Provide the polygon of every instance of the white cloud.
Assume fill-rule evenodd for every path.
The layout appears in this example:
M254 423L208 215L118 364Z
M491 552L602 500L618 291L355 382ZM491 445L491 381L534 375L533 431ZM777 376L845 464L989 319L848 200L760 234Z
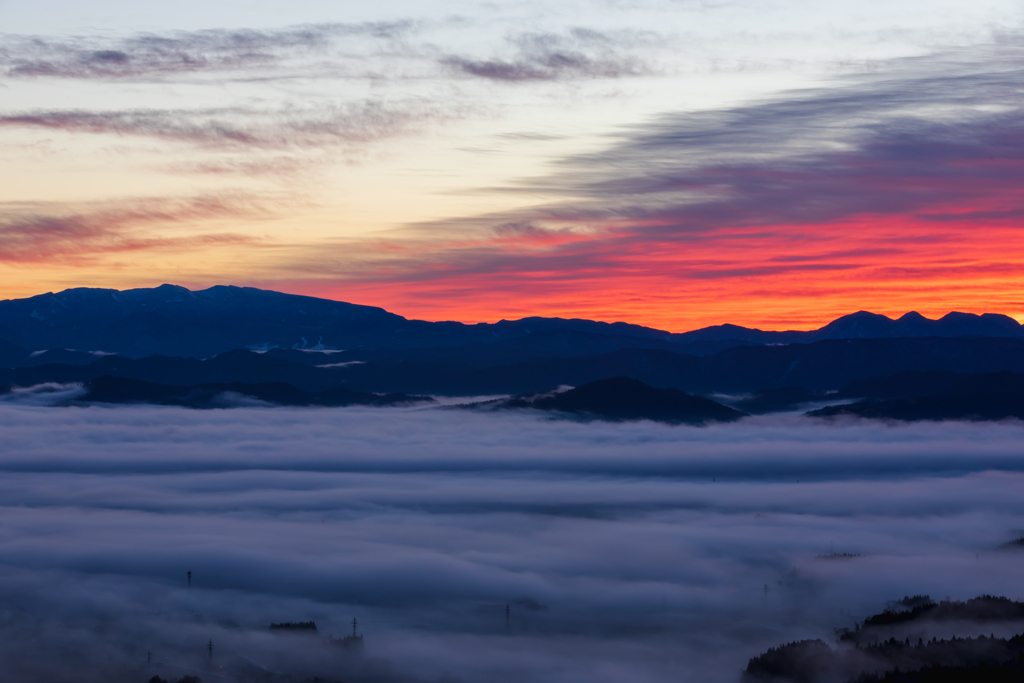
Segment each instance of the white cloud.
M0 501L4 647L35 651L19 680L39 680L39 662L59 662L52 652L78 653L95 671L152 650L164 661L202 669L208 637L228 667L242 667L242 654L274 670L343 678L434 680L446 673L464 681L679 681L679 677L732 682L749 657L786 639L821 635L910 592L957 597L993 592L1019 598L1019 556L986 552L1024 526L1024 459L1019 452L1021 426L957 424L893 427L865 424L830 426L795 419L753 419L734 425L699 429L642 423L579 425L519 415L487 415L439 409L248 409L209 412L157 407L49 408L2 405L0 409ZM284 646L262 633L269 621L315 619L323 631L341 632L354 615L364 626L369 657L359 664L311 644ZM864 555L847 563L814 560L830 549ZM51 635L31 645L27 619ZM505 632L503 605L513 604L510 634ZM99 644L91 631L98 623L108 630ZM184 587L187 570L194 571L192 592Z

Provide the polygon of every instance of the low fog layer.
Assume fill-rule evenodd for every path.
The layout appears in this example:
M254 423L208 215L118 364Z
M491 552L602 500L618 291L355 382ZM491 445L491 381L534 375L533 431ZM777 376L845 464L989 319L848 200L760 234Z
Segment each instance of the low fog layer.
M441 409L237 409L206 411L151 407L46 408L43 398L23 395L0 403L0 654L9 667L4 681L143 681L195 673L205 680L254 680L279 673L354 681L736 681L750 656L795 637L833 639L833 628L849 626L903 595L963 598L989 592L1024 599L1019 580L1024 554L992 549L1024 531L1024 428L1018 424L827 424L796 417L760 418L706 428L552 421L533 414L487 414ZM315 620L322 634L348 632L355 617L366 640L362 657L306 638L271 636L266 627L272 622ZM851 559L820 559L831 552L860 555Z

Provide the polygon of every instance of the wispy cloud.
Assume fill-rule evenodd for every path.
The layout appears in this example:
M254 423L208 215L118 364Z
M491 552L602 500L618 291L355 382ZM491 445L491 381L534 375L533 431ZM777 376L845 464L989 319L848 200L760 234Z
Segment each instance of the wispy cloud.
M483 59L452 55L442 58L441 62L461 74L501 82L522 82L579 79L604 79L646 75L655 72L655 66L639 51L648 50L654 45L664 43L664 38L652 33L639 34L635 32L607 33L584 29L575 29L566 34L528 33L509 38L507 42L512 48L512 55L506 58Z
M256 220L267 215L267 209L260 207L258 202L237 197L201 197L181 200L162 199L121 201L117 205L60 213L59 208L43 204L9 204L0 219L0 261L12 264L65 263L83 264L121 252L153 251L180 251L236 244L256 245L261 241L252 235L230 232L192 232L176 235L174 228L229 217Z
M273 30L214 30L133 35L119 38L79 37L64 39L7 35L0 53L0 76L11 79L43 78L139 81L159 81L216 75L218 79L254 80L306 78L356 78L377 80L410 76L442 78L447 71L502 82L608 78L647 75L656 70L651 55L665 49L671 40L654 32L630 31L603 32L580 27L560 33L518 33L505 37L505 55L488 58L440 48L429 39L428 32L445 23L408 20L359 24L316 24Z
M164 110L156 109L93 111L83 110L52 110L0 115L0 128L37 128L79 133L151 137L210 148L250 149L320 148L340 145L357 147L406 133L427 121L455 116L452 112L441 110L428 101L415 100L396 103L369 100L344 104L327 104L271 110L240 107L210 110Z
M260 70L265 77L300 62L323 61L334 48L344 48L346 42L371 42L361 47L392 53L415 25L410 21L356 24L319 24L272 30L212 30L159 34L147 33L118 38L80 37L65 39L18 36L4 36L4 48L0 51L0 73L9 78L44 78L132 80L157 80L195 74L216 73L222 77Z

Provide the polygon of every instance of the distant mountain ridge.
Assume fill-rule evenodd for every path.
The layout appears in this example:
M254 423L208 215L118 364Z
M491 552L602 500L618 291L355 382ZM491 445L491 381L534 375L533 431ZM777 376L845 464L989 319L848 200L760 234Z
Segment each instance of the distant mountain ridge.
M808 416L830 418L847 416L906 421L931 421L952 420L995 421L1009 419L1024 420L1024 375L1007 371L994 373L968 375L938 391L924 392L920 395L880 400L865 400L850 404L830 406L809 412ZM949 381L950 377L938 377L939 381ZM849 392L857 391L855 385Z
M85 384L86 393L71 401L78 404L99 403L140 403L198 408L221 408L256 405L337 407L359 405L379 407L433 402L431 398L400 394L378 395L366 392L355 392L342 388L318 392L307 392L286 383L248 383L206 384L191 386L172 386L104 375Z
M1012 318L1006 315L987 313L981 315L957 312L950 312L938 320L929 319L914 311L909 312L895 320L880 314L861 311L838 318L818 330L806 331L765 331L726 324L704 328L680 335L695 341L702 340L736 339L760 344L779 343L808 343L831 339L859 339L882 338L986 336L991 337L1024 337L1024 328Z
M0 301L0 366L11 367L27 363L33 351L72 349L78 352L106 352L136 358L154 355L206 358L234 349L400 350L423 350L505 343L513 359L597 355L627 348L663 349L693 355L715 353L731 346L806 343L827 340L920 337L1024 337L1024 328L1007 315L952 313L933 321L913 312L896 319L863 311L842 317L815 331L766 331L725 324L678 334L631 324L572 319L530 317L519 320L472 324L410 320L381 308L244 287L217 286L195 292L172 284L154 288L126 290L78 288L21 299ZM474 351L482 364L494 364L486 350ZM539 334L526 346L509 341ZM80 364L89 359L65 357L58 362ZM392 361L404 360L392 354Z
M1024 418L1024 328L1009 316L951 313L935 321L911 312L895 320L865 311L844 316L817 330L773 332L723 325L677 334L630 324L534 317L488 324L409 320L380 308L248 288L218 286L196 292L167 284L153 289L117 290L83 289L0 302L0 389L80 383L88 393L82 402L137 402L209 408L253 400L272 405L396 405L432 396L527 396L572 386L577 389L530 401L531 408L611 419L656 419L679 423L731 419L741 414L804 410L817 417L856 416L896 420ZM843 406L836 402L863 399Z
M493 410L528 409L551 412L583 420L598 419L612 421L649 420L677 424L703 425L714 422L732 422L744 417L744 413L706 398L685 393L676 389L655 388L641 381L626 377L614 377L587 383L579 387L551 394L524 396L459 406L463 408Z
M206 358L228 350L284 348L316 349L444 347L493 342L547 330L573 330L586 333L668 340L670 333L625 323L536 318L469 325L457 322L430 322L407 319L380 308L245 287L217 286L194 292L171 284L149 289L120 290L80 288L15 300L0 301L0 361L28 352L50 349L109 352L136 358L154 354Z
M792 387L818 393L839 390L854 382L906 372L990 373L1005 370L1024 374L1024 339L975 337L963 338L926 338L827 340L807 344L740 346L702 357L662 349L629 348L594 356L533 358L524 361L480 367L451 361L402 360L386 362L350 360L350 353L325 354L280 351L260 354L236 349L206 360L155 355L140 359L105 355L88 364L56 363L0 370L0 385L25 387L50 382L61 383L88 382L105 375L175 386L208 384L285 382L305 391L325 391L339 387L362 392L462 396L538 393L619 376L636 379L658 388L673 388L700 395L719 394L732 395ZM295 362L294 357L317 357L317 364Z

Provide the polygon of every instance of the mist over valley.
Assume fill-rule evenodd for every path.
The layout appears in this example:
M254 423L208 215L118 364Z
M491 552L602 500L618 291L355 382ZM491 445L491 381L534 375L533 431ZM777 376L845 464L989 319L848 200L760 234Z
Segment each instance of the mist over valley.
M203 411L171 406L50 407L9 401L0 406L3 580L0 584L5 681L143 681L197 675L201 680L484 681L738 680L749 659L781 643L810 638L829 640L904 595L926 594L962 600L989 593L1021 600L1019 574L1024 553L996 549L1021 535L1023 468L1017 424L948 423L936 425L812 422L799 417L766 416L701 428L648 422L553 421L531 412L484 413L423 407L261 408ZM268 632L270 623L315 621L320 637L285 637ZM354 617L366 641L360 654L325 642L349 632ZM953 628L962 637L994 632L1010 637L1019 623Z

